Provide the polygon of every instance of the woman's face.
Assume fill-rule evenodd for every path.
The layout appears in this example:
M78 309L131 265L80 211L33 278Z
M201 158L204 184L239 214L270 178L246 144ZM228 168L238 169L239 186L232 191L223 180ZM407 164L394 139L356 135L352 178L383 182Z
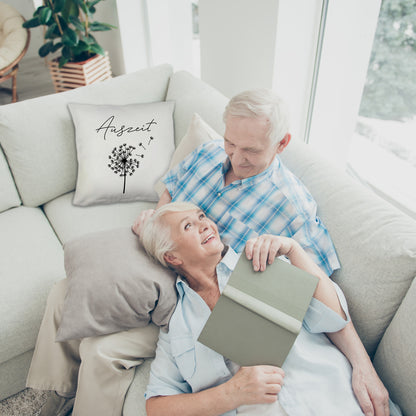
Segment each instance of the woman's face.
M181 264L189 264L196 263L207 260L208 257L216 258L222 253L224 246L220 238L217 227L214 222L207 218L202 210L191 210L179 212L170 212L164 215L163 221L170 226L171 233L171 237L175 244L176 248L170 253L182 262Z

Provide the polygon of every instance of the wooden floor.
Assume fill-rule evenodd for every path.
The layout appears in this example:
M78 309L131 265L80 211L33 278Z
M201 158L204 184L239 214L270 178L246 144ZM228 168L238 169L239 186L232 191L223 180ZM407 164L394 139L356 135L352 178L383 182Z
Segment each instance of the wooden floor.
M19 65L19 69L17 75L17 85L18 101L22 101L28 99L54 93L54 90L48 67L46 65L44 59L36 56L32 57L24 58ZM11 87L11 79L5 82L0 84L0 105L11 103L11 94L3 90L4 87Z

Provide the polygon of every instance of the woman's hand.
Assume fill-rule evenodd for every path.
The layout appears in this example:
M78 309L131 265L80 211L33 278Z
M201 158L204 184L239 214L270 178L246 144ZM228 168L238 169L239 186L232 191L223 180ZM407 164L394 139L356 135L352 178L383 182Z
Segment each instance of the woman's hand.
M272 264L274 260L277 256L285 255L289 256L294 247L298 244L296 241L290 238L266 234L261 236L253 238L247 241L245 251L247 258L252 261L254 270L257 271L264 271L267 264Z
M232 401L236 400L233 405L236 408L242 405L269 403L275 402L283 384L284 372L281 368L267 365L261 365L249 367L241 367L238 371L226 384L227 393Z
M132 229L135 234L139 236L142 229L143 225L147 220L149 218L154 214L155 210L153 209L147 209L149 210L142 211L132 226Z

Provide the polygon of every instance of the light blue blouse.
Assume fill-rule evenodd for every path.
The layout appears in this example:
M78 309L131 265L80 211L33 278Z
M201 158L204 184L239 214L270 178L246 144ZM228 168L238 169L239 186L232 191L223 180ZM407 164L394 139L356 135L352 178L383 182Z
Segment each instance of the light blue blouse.
M324 332L334 332L344 328L350 319L345 298L340 288L334 283L341 304L348 319L347 322L320 301L313 298L305 316L302 329L283 366L285 372L284 383L278 398L280 403L289 416L309 415L330 416L341 413L350 416L363 415L351 386L351 367L345 356L329 341ZM160 332L155 359L152 363L149 382L145 396L146 398L196 392L219 385L230 379L235 372L237 366L228 364L224 357L200 343L197 339L211 312L204 300L179 276L176 284L178 292L178 303L169 325L169 332ZM220 291L223 290L239 257L230 247L217 268L217 274ZM236 415L238 411L234 410L223 415ZM268 411L261 414L274 414Z

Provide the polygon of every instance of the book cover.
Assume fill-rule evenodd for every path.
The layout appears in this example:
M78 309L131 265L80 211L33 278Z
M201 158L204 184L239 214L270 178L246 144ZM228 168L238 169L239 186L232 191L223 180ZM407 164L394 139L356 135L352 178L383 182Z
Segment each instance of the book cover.
M281 367L301 328L303 320L318 282L318 278L278 258L262 272L255 272L250 261L242 254L230 278L200 335L198 341L242 366L247 366L264 364L275 365Z

